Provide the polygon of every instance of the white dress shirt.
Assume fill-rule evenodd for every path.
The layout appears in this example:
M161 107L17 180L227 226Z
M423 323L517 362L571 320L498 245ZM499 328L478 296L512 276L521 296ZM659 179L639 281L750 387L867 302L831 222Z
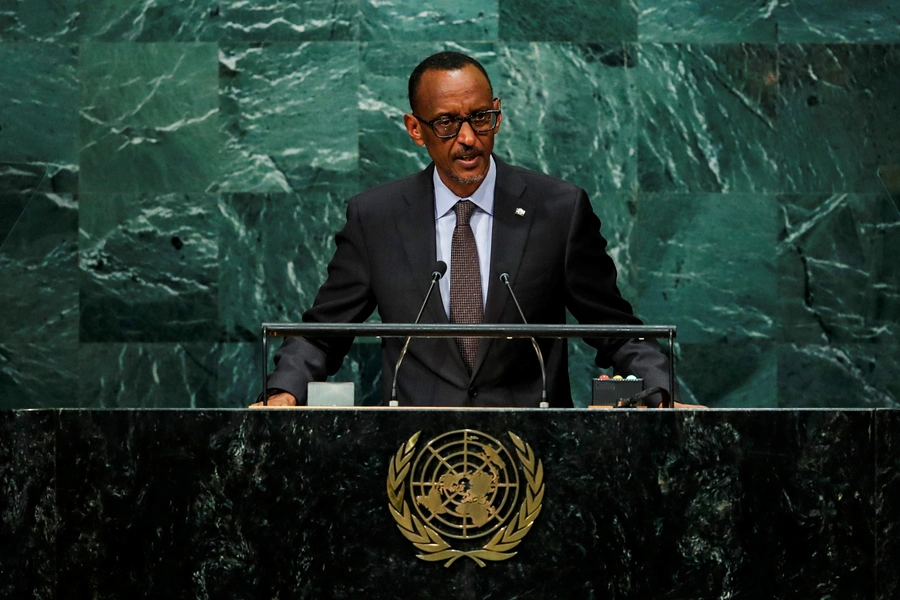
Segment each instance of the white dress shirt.
M453 208L459 200L470 200L477 206L469 222L474 233L478 254L482 288L482 302L486 303L489 285L493 216L494 196L496 180L496 167L492 156L490 162L488 173L478 188L469 198L459 198L442 182L436 168L433 175L435 194L435 223L437 260L445 262L448 266L446 275L438 282L445 312L449 320L450 300L450 282L452 237L456 224L456 215Z

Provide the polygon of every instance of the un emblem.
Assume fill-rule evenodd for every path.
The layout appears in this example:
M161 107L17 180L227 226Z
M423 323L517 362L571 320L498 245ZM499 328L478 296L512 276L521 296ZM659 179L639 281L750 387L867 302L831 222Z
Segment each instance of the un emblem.
M417 557L430 562L445 561L447 567L461 557L468 557L483 567L487 561L506 560L515 555L514 550L530 530L541 509L544 491L542 463L535 456L530 446L511 432L507 433L515 448L515 456L497 439L478 431L467 429L445 433L431 440L416 453L419 431L400 447L390 462L387 483L390 510L401 532L421 553ZM447 539L452 541L463 548L454 547Z

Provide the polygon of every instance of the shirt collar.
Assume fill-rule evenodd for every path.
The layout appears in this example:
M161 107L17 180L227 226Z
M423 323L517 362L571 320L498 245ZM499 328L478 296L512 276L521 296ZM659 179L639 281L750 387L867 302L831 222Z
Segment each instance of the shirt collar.
M493 213L494 195L496 180L496 167L493 157L490 156L489 170L481 184L469 198L479 209L490 215ZM461 198L451 191L441 179L435 167L433 175L435 203L435 219L440 218L449 212Z

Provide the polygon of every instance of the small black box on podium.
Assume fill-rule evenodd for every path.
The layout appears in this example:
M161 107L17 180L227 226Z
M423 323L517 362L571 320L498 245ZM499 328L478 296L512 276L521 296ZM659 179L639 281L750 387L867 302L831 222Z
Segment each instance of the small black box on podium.
M595 378L593 381L591 406L616 406L619 401L629 398L643 391L643 379L605 379Z

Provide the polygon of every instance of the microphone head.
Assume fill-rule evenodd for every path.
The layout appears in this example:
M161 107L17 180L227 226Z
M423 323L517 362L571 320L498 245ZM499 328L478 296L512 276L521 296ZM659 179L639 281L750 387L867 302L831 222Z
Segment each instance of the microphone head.
M506 272L504 272L500 274L499 278L501 282L505 284L509 282L509 274Z
M441 279L445 275L447 270L447 266L446 262L442 261L437 261L433 270L432 277L437 279Z

